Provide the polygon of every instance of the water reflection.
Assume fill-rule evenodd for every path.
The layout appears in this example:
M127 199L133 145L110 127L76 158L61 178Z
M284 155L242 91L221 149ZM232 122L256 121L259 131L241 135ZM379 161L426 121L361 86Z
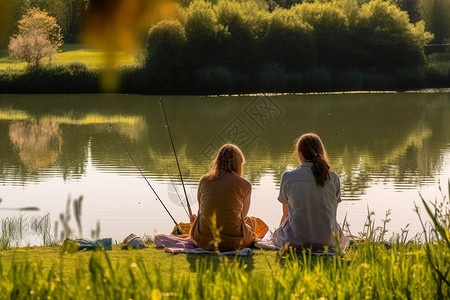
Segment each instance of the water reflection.
M243 146L248 162L245 166L246 175L256 185L265 174L273 174L276 185L285 169L296 167L297 161L292 155L294 139L302 133L312 131L318 133L326 144L333 168L341 175L346 197L357 199L374 180L394 182L404 185L420 185L440 170L442 163L442 153L450 140L449 117L450 103L448 94L384 94L370 95L358 94L354 95L329 95L266 97L258 96L213 98L187 97L178 97L166 99L168 115L185 177L188 182L195 183L201 175L209 169L213 154L223 142L234 142ZM144 170L152 176L162 180L177 173L156 97L126 96L113 100L96 96L96 105L90 106L93 96L78 96L60 101L56 107L52 106L58 96L47 96L48 99L40 99L42 110L27 106L28 101L16 101L27 96L2 96L0 117L3 121L0 127L0 134L5 125L9 127L8 135L12 145L0 148L0 162L2 167L14 168L16 155L31 172L52 165L58 166L53 173L61 172L64 178L84 174L87 161L87 149L91 147L93 162L101 168L121 171L124 166L130 167L130 162L108 128L107 123L112 123Z
M56 161L61 152L62 140L60 129L58 124L49 120L41 119L42 120L13 121L9 127L9 136L12 143L17 149L18 154L21 161L25 166L32 171L35 171L40 168L49 166Z

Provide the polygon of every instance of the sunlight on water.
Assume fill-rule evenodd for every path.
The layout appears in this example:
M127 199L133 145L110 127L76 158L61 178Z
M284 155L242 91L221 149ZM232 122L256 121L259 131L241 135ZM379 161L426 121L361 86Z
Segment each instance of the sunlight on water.
M389 232L398 232L409 223L410 237L421 230L417 217L413 211L414 203L420 204L419 192L428 200L433 201L439 194L439 183L446 194L450 170L450 94L401 94L379 95L354 94L348 95L208 97L166 97L165 104L177 151L189 200L193 210L197 211L196 194L198 179L209 169L214 152L227 140L240 145L246 157L245 177L253 183L252 202L249 214L261 217L273 229L278 225L281 215L281 205L276 201L282 173L299 165L292 154L294 140L302 133L313 131L321 136L327 148L333 169L340 175L343 201L338 207L338 221L342 222L346 215L353 234L362 231L368 209L374 212L379 226L387 211L391 210ZM83 196L82 216L83 232L75 231L76 236L90 238L89 234L99 220L101 225L101 236L121 240L130 233L145 234L170 233L173 223L108 126L110 121L146 177L177 221L186 222L188 218L180 199L185 199L172 151L162 119L157 97L120 95L0 95L0 135L4 142L0 148L1 188L0 219L17 213L5 209L36 206L41 210L37 212L21 212L27 215L42 215L49 212L53 222L58 221L60 214L65 212L67 199ZM30 238L27 243L38 243Z

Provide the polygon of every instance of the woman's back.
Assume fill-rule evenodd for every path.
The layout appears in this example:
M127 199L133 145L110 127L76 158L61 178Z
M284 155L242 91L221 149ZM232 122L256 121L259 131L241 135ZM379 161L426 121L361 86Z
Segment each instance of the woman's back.
M313 162L304 162L300 167L291 171L287 171L283 174L280 190L280 194L278 200L288 206L289 216L281 226L280 230L276 236L278 240L273 242L282 245L288 242L293 246L298 248L307 247L323 247L324 245L333 246L337 246L335 234L339 232L339 226L336 221L336 216L337 206L340 201L340 185L339 178L336 173L330 171L330 178L321 186L317 184L312 170Z
M220 238L219 251L225 251L239 249L249 246L254 240L254 234L244 222L245 212L243 213L245 202L247 201L249 206L251 190L251 184L245 179L233 173L225 172L214 180L209 180L204 178L200 181L198 193L199 209L199 213L191 231L191 236L198 246L205 249L214 250L214 229L218 229L220 233ZM215 220L212 219L215 215Z

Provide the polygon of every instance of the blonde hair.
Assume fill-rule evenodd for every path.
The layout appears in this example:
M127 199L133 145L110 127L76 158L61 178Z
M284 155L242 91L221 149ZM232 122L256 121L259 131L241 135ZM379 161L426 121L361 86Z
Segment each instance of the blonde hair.
M213 162L213 165L210 171L203 176L202 179L207 179L213 181L217 179L221 175L226 172L234 173L241 177L243 176L243 170L242 166L245 162L244 156L240 148L233 144L224 144L219 150Z

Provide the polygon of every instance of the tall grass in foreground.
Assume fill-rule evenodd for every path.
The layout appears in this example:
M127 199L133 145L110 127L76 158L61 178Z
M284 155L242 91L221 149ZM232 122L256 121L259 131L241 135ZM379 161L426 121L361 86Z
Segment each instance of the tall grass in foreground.
M65 254L61 254L59 262L47 270L41 262L24 261L13 261L9 268L6 262L0 262L0 298L28 298L83 299L87 298L108 299L159 299L163 298L184 299L259 299L334 298L340 299L387 298L432 299L437 297L445 298L450 296L448 287L442 287L440 294L422 247L417 245L396 245L390 250L379 244L366 243L351 251L343 257L314 257L304 253L289 252L285 255L279 256L275 263L281 266L277 271L263 273L252 270L244 262L244 258L234 257L215 257L218 263L211 263L211 258L197 257L195 272L179 272L174 265L169 272L163 270L163 265L146 265L138 253L130 254L129 260L125 266L115 263L110 254L103 251L92 252L88 266L75 265L74 269L64 269ZM440 261L441 253L433 252L433 257ZM271 255L259 251L256 255Z
M450 221L449 202L444 194L440 202L429 203L422 199L427 214L432 223L425 223L417 210L420 221L423 225L423 241L406 242L406 235L394 236L390 247L383 243L386 232L385 226L389 221L389 211L381 226L376 227L370 210L362 234L365 238L364 242L352 246L345 254L326 257L314 257L305 252L283 251L275 252L255 251L255 257L231 257L180 255L168 266L163 263L148 264L144 254L152 252L129 251L126 263L119 263L115 252L98 251L92 252L87 259L88 263L68 263L70 254L60 253L58 259L53 260L50 266L35 260L23 260L2 261L0 255L0 299L40 299L44 298L59 299L83 299L87 298L110 299L301 299L331 298L342 299L450 299L450 244L449 225ZM191 265L191 272L181 271L177 264L186 263L187 259ZM263 256L267 259L256 268L252 263L256 256Z
M428 215L430 216L432 223L431 229L427 232L427 228L420 215L416 205L416 211L425 234L425 251L428 262L431 267L434 281L435 280L437 297L440 299L449 298L448 292L450 288L450 214L450 206L449 199L442 193L442 189L440 188L442 199L441 203L436 200L434 203L428 204L421 195L421 200L425 208ZM450 196L450 179L448 184L449 198ZM440 254L439 259L434 254L436 252ZM431 206L435 207L433 212Z

